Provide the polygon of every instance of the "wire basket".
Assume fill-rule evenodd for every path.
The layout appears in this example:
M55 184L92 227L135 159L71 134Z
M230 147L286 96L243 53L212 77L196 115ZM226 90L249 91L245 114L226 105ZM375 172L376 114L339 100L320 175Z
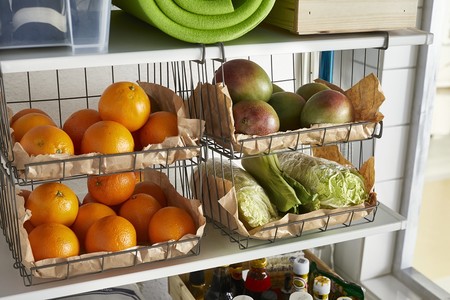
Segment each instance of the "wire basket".
M15 144L10 132L9 121L12 112L25 108L38 108L46 111L60 128L71 113L80 109L96 107L103 89L111 83L119 81L136 81L172 90L173 95L184 101L188 98L197 82L202 79L203 65L195 62L172 62L123 66L111 66L99 68L90 68L6 74L0 75L0 112L1 116L0 129L1 133L0 144L1 155L0 178L1 187L0 212L1 227L14 261L14 268L17 269L26 286L67 279L117 268L131 268L144 264L198 255L203 231L206 221L202 213L200 200L194 198L190 183L190 175L205 158L205 147L202 141L202 120L191 120L197 130L195 137L190 143L186 143L185 135L182 142L175 145L151 148L127 153L78 155L54 159L31 160L21 164L20 158L14 150ZM188 235L177 241L171 241L154 245L140 245L135 248L111 253L94 253L58 260L30 261L27 234L23 226L24 220L24 198L18 195L22 189L32 190L38 185L50 182L62 182L70 186L81 200L86 193L86 181L88 176L113 174L130 171L152 180L168 189L194 208L195 221L198 226L196 235ZM87 167L74 171L76 165L87 165ZM190 112L185 112L188 118Z
M358 169L373 155L376 140L382 137L383 129L383 119L375 121L359 121L354 123L329 125L322 127L280 132L264 136L245 136L236 134L233 130L233 117L229 109L232 104L228 96L220 91L220 85L203 85L198 92L201 99L208 101L202 103L203 110L194 108L190 109L200 118L206 119L206 126L204 140L209 151L206 160L213 161L214 169L209 175L204 169L202 180L203 189L195 191L203 202L205 216L218 228L224 232L241 249L272 243L290 238L298 238L311 233L358 225L374 221L379 204L375 193L371 193L369 199L361 205L342 209L328 209L319 214L306 215L299 220L288 218L284 221L250 230L241 230L244 226L239 218L238 204L230 206L228 200L233 198L235 184L234 179L236 174L225 174L225 167L233 165L239 166L243 159L277 153L294 152L302 152L311 155L315 148L332 145L337 147L342 155ZM287 91L295 91L299 86L312 81L318 76L319 68L317 57L321 54L311 52L279 56L246 57L253 60L265 69L272 81ZM334 64L331 76L332 83L343 90L349 90L369 76L378 76L383 56L383 49L363 49L347 51L336 51L333 55ZM223 58L215 61L209 74L213 74L228 58ZM364 135L353 135L363 127ZM376 79L373 88L378 90L380 84Z

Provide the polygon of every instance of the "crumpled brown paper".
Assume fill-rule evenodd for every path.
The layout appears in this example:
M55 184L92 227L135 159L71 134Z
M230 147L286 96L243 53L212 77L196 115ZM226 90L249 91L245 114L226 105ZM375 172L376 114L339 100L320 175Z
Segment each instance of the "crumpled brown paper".
M246 154L254 154L290 148L299 149L303 145L323 145L335 142L353 141L372 137L376 132L378 123L383 119L383 115L378 110L385 98L378 80L374 74L370 74L357 83L346 92L333 84L327 83L330 88L343 92L353 103L356 113L356 122L341 124L317 124L309 128L276 133L265 136L253 136L235 133L232 109L232 101L226 88L221 82L215 85L207 83L199 84L189 100L189 107L194 116L206 121L205 133L221 146ZM315 81L324 82L319 80Z
M280 238L286 238L298 236L307 231L320 228L330 227L337 225L353 223L369 215L377 204L375 191L370 193L368 201L362 204L347 208L329 209L323 209L303 214L294 214L288 213L278 220L269 223L263 226L249 230L245 226L239 219L238 212L238 207L235 188L231 182L222 178L219 178L205 172L200 175L198 171L194 173L193 180L198 182L202 177L203 190L200 190L200 185L195 185L197 195L202 195L202 199L205 213L205 215L220 223L226 228L239 234L245 237L264 240L272 240ZM314 156L332 160L352 166L342 155L339 151L336 145L319 147ZM369 191L371 191L374 184L373 180L375 172L373 161L373 156L362 165L360 172L365 179Z
M27 269L32 270L33 277L40 278L63 278L99 272L110 269L125 267L131 267L135 265L170 259L187 255L199 243L204 231L206 224L206 219L203 214L203 209L200 201L196 199L188 199L179 194L175 189L166 175L156 170L147 170L144 175L144 180L156 183L161 186L168 199L168 205L178 206L187 210L196 221L197 231L195 235L188 234L183 237L177 242L162 243L151 246L139 246L126 250L118 252L100 252L84 254L77 256L67 258L51 259L46 259L35 262L34 259L26 230L21 225L31 217L31 212L24 207L24 198L18 191L16 196L18 223L21 251L23 259L22 263Z
M161 109L177 113L179 136L166 138L162 143L148 145L141 151L134 153L123 153L111 155L104 155L97 153L93 153L73 156L61 154L29 156L28 154L18 142L14 143L13 154L9 158L19 171L19 176L27 180L42 180L56 178L64 178L84 174L92 174L120 172L149 167L155 164L170 164L178 160L188 159L199 156L200 152L199 141L203 134L205 122L198 119L190 119L182 99L172 90L157 84L142 82L138 82Z

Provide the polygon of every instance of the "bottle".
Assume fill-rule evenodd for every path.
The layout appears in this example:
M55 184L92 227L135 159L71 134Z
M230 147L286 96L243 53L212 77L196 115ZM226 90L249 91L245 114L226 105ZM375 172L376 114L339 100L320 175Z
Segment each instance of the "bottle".
M310 294L305 291L296 291L298 292L294 292L290 295L289 300L313 300L313 298Z
M205 274L204 270L198 270L200 271L191 272L189 275L188 284L188 288L191 293L196 300L204 300L205 293L206 289L205 278Z
M229 269L229 273L231 278L231 288L233 295L237 296L238 295L243 295L244 293L244 282L242 274L242 270L243 268L241 263L238 263L230 265Z
M313 293L314 300L327 300L329 299L329 295L331 288L331 281L328 277L324 276L318 276L314 278Z
M281 292L283 296L283 299L289 299L289 296L292 292L292 275L290 272L286 272L284 276L283 286L281 288Z
M213 275L211 283L206 292L204 299L207 300L233 300L233 295L231 289L231 285L230 278L228 270L228 266L221 266L214 269Z
M308 284L308 277L310 264L308 259L302 256L296 258L293 263L293 277L292 282L293 292L298 291L303 291L307 292L308 288L307 286Z
M252 260L250 263L250 268L247 274L245 281L245 295L249 295L255 300L261 300L261 294L265 291L269 290L271 287L271 280L270 275L266 272L267 261L266 257L260 259Z

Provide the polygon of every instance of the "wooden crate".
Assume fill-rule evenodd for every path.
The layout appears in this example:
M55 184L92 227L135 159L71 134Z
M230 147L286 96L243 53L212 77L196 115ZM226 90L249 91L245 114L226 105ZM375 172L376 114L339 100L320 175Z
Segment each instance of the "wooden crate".
M416 28L417 6L417 0L304 0L277 0L270 14L266 17L265 22L301 35L339 33L379 31L412 28Z
M271 275L272 286L275 288L281 288L284 283L284 274L288 271L292 271L292 264L289 260L290 257L299 255L300 252L286 254L268 257L268 270ZM179 274L168 278L168 287L169 295L175 300L195 300L193 296L186 285L189 275L187 274ZM318 257L308 250L303 250L304 254L310 261L314 261L317 265L317 267L323 271L330 273L340 278L329 266ZM213 269L205 269L205 277L206 285L208 286L212 278ZM243 270L249 270L249 262L243 262ZM275 269L271 268L275 267Z

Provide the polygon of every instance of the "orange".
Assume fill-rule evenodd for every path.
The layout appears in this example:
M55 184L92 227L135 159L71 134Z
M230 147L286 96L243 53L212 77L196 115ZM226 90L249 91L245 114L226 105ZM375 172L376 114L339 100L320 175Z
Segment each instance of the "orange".
M33 128L28 131L23 137L20 141L20 143L24 149L29 155L50 154L65 154L74 155L74 146L72 141L70 137L61 129L57 127L50 125L42 125Z
M12 122L11 128L14 130L13 135L16 141L19 142L25 134L27 132L31 129L37 126L44 125L49 125L56 126L53 120L48 116L41 113L34 112L36 113L29 113L23 116L18 119L13 123Z
M158 210L162 208L159 202L153 197L147 194L142 193L138 193L133 195L126 201L122 204L119 211L119 215L125 218L131 222L136 230L137 236L137 243L143 243L148 242L148 226L151 218Z
M85 243L85 248L87 253L102 251L120 251L137 245L136 237L136 231L132 224L126 219L120 216L112 216L114 215L104 217L94 222L89 228L86 234Z
M18 194L20 196L24 198L24 202L26 202L31 192L31 190L21 189Z
M125 126L130 132L135 131L144 125L149 116L151 108L150 100L143 88L136 83L125 81L124 81L111 84L105 89L101 96L98 104L98 108L100 115L103 120L109 120L118 122Z
M86 131L89 126L101 120L99 113L93 109L82 109L73 113L68 117L64 123L62 128L71 138L74 144L75 154L80 154L81 145L81 141L85 131Z
M186 234L196 234L196 227L193 219L187 211L181 208L173 206L166 206L157 211L150 220L148 228L149 239L151 244L173 240L178 240Z
M120 123L112 121L100 121L93 124L86 129L81 142L81 153L90 153L95 152L105 154L121 153L134 151L134 140L129 130Z
M37 261L48 258L64 258L79 255L79 242L74 232L68 227L64 225L56 223L46 223L38 226L29 233L28 237L35 261Z
M71 227L74 232L78 238L82 246L84 245L85 236L87 231L92 224L97 220L103 217L111 215L116 215L115 211L111 208L103 204L99 203L87 203L80 206L77 216L74 222Z
M24 229L26 230L28 234L35 228L33 224L29 221L31 220L28 220L24 222L23 225Z
M111 206L119 204L127 200L133 193L136 180L134 172L122 172L124 173L119 173L107 175L92 175L88 177L87 182L88 191L91 196L97 201L106 205Z
M167 199L163 190L158 184L150 182L151 181L142 181L138 183L135 186L133 194L144 193L153 196L160 204L163 207L167 206Z
M10 121L10 125L12 125L16 120L25 115L29 113L40 113L46 115L50 117L47 113L40 109L36 108L26 108L19 111L13 115Z
M137 130L132 132L131 133L133 137L134 143L134 150L137 151L141 151L143 147L142 146L140 142L140 137L139 132L141 131Z
M166 137L177 136L178 134L177 116L175 113L164 111L159 111L151 114L148 120L145 124L139 131L139 136L142 147L144 147L150 144L155 144L162 143Z
M48 182L50 183L45 183L38 186L31 192L25 204L26 209L30 210L32 215L30 219L31 223L35 226L45 223L57 223L69 226L75 221L78 212L79 204L77 196L71 188L64 184L56 182Z
M105 204L101 202L100 202L93 198L91 194L88 191L84 197L81 204L94 203L98 203ZM116 205L106 205L109 207L117 214L120 208L120 204Z
M93 198L91 194L88 191L84 197L81 204L84 205L82 204L93 203L101 203L99 202Z
M25 204L31 192L30 190L21 189L18 194L20 196L24 198L24 202ZM27 232L28 233L30 233L34 228L35 227L31 224L30 220L28 220L23 223L23 226Z

